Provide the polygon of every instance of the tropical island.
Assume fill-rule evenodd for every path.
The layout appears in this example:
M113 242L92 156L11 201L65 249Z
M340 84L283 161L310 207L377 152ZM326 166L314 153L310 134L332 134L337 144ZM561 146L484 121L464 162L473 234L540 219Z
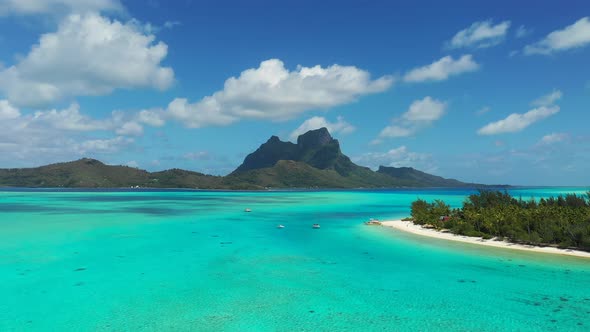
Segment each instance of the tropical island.
M247 156L241 165L227 176L215 176L187 170L173 169L151 172L128 166L108 165L95 159L85 158L75 161L54 164L33 168L0 169L0 187L89 188L178 188L201 189L242 190L256 190L292 188L388 188L411 187L485 187L481 184L467 183L430 174L408 167L392 167L380 166L377 171L356 164L347 156L342 153L338 140L334 139L325 127L307 132L298 137L296 143L282 141L276 136L272 136L256 150Z
M508 192L480 190L478 193L470 195L464 202L462 208L454 209L441 200L428 202L420 198L411 204L411 217L401 220L381 222L382 225L417 234L444 239L501 247L553 253L572 254L577 256L590 257L590 191L584 196L572 194L546 198L525 200L513 197Z

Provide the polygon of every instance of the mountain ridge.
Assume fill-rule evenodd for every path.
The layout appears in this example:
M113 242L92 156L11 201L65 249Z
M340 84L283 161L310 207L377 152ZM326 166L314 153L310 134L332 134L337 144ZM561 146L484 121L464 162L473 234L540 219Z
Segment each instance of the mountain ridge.
M406 187L480 187L485 185L466 183L452 179L447 179L408 167L399 168L380 166L376 172L366 167L357 165L341 152L339 141L334 139L325 127L309 131L299 136L296 143L281 141L278 137L273 135L257 149L248 155L237 169L225 176L215 176L176 168L167 170L152 172L127 166L105 164L98 160L88 158L31 168L0 169L0 186L9 187L55 187L78 188L123 188L128 187L166 188L221 189L237 189L258 190L272 188L383 188Z

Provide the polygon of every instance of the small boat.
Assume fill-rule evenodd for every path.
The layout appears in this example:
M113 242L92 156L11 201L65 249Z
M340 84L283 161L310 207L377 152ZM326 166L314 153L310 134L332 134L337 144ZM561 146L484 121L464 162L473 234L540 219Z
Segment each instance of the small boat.
M318 224L314 224L313 223L312 228L317 229L321 228L320 227L320 225Z
M285 227L285 226L281 224L276 227L280 229L281 229Z
M365 222L365 225L382 225L382 223L377 219L370 218L370 220Z
M247 208L243 211L246 212L251 212L251 209L249 208Z

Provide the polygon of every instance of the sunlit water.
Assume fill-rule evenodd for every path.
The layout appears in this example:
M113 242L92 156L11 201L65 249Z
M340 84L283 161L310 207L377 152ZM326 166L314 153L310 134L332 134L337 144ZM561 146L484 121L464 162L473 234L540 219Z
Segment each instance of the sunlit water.
M438 198L458 207L469 192L464 190L285 192L202 192L188 191L108 192L26 191L0 191L0 331L395 331L399 330L462 331L590 331L590 260L475 246L420 237L381 227L369 227L361 224L370 217L383 219L408 216L410 204L417 196L428 200ZM566 192L586 192L584 188L531 188L512 190L515 195L541 197ZM311 229L313 223L321 223L321 229Z

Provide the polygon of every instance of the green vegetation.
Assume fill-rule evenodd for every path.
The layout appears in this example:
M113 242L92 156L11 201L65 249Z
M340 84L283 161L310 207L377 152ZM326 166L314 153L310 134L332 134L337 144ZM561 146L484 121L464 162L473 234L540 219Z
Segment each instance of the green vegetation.
M438 176L430 174L408 167L390 167L380 166L376 173L384 174L394 178L403 179L410 183L420 184L417 186L442 187L482 187L482 184L466 183L453 179L448 179Z
M381 167L379 171L375 172L368 168L357 165L341 152L339 142L333 139L325 127L300 135L296 143L284 142L274 136L245 158L244 162L232 173L223 177L178 169L174 169L157 172L149 172L132 167L107 165L97 160L84 158L76 161L24 169L0 169L0 186L23 187L111 188L135 187L156 188L182 188L260 190L267 188L382 188L405 187L452 187L475 186L454 180L445 179L409 168Z
M452 209L446 204L438 199L430 203L420 199L412 203L411 212L414 223L422 225L431 225L438 229L446 229L456 234L489 238L506 239L511 242L528 244L557 246L563 248L575 248L590 251L590 191L585 197L573 194L537 200L532 199L528 200L516 199L506 192L496 191L480 191L476 194L470 195L463 204L461 209Z
M149 172L132 167L107 165L97 160L85 158L76 161L49 165L35 168L15 169L0 169L0 186L21 187L41 187L92 188L121 188L126 187L177 188L200 188L205 189L222 188L221 177L207 175L200 173L175 169L158 172Z

